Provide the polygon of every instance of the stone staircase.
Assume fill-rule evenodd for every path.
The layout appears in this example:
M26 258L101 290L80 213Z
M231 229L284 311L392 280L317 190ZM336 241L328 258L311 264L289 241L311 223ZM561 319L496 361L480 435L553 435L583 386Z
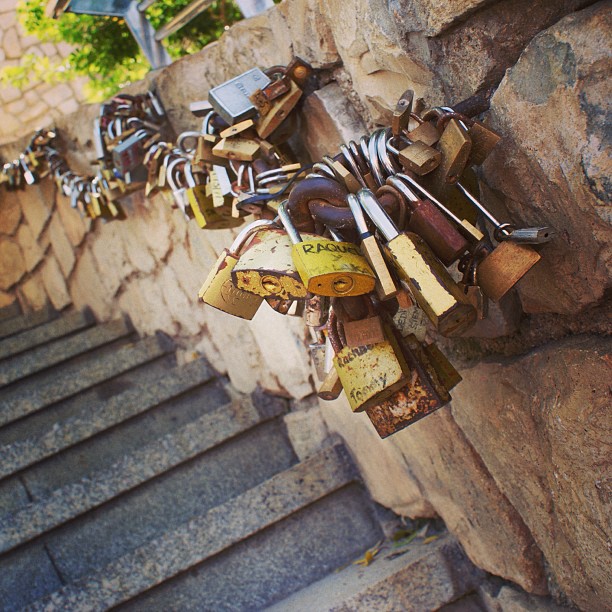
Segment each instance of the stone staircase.
M201 359L178 366L173 341L162 335L140 339L125 320L96 324L89 312L76 312L60 316L48 310L21 316L13 309L0 313L0 417L0 610L61 610L259 610L273 606L273 610L436 610L476 589L482 577L452 538L445 534L432 543L412 546L405 554L382 558L366 568L351 563L384 537L376 513L343 446L335 441L300 461L291 444L283 419L288 402L265 394L239 395Z

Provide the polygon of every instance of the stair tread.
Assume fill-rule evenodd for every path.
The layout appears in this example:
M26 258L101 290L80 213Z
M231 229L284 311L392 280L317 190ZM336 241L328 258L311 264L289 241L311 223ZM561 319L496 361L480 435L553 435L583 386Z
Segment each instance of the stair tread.
M11 360L6 360L0 364L0 386L9 384L61 363L67 360L129 335L131 331L125 320L121 319L98 325L66 338L61 338L44 345L33 348L28 351L15 356Z
M213 377L213 373L205 360L197 360L158 375L154 381L150 376L143 376L143 380L134 386L105 400L82 401L78 411L72 411L63 419L54 418L53 423L40 419L42 425L37 428L28 425L28 421L22 422L25 426L20 428L23 437L7 441L0 429L0 479L89 438L105 430L146 411L155 406L207 382Z
M13 514L3 519L0 528L0 552L6 551L94 508L116 497L223 442L251 428L262 420L258 411L249 401L232 403L216 409L185 425L173 432L143 445L135 451L106 468L55 490L43 499L35 501Z
M353 483L317 501L227 549L186 572L167 581L119 607L116 612L143 612L177 610L184 612L199 612L203 610L222 610L245 611L260 610L321 578L363 555L364 550L374 545L383 536L366 493L358 484ZM315 605L310 611L319 610Z
M457 541L446 532L436 540L428 543L413 541L407 551L400 555L392 548L381 554L366 568L360 565L351 564L339 572L329 575L267 608L265 612L310 612L315 609L319 612L341 612L353 610L379 609L400 610L408 612L419 612L423 610L434 610L461 597L475 588L482 579L483 572L475 567L465 555Z
M3 340L0 343L0 359L4 359L56 339L60 338L89 326L94 323L93 317L86 311L77 311L38 326L32 329L21 332Z
M0 321L0 339L9 337L13 335L45 323L57 317L58 313L49 307L26 314Z
M18 301L16 300L10 304L6 306L0 308L0 321L4 322L6 320L15 318L21 315L22 311Z
M126 371L170 352L171 348L156 337L151 337L114 349L109 352L100 351L96 354L89 355L77 362L66 365L59 371L52 371L39 374L36 379L18 382L9 388L0 391L2 398L2 409L0 413L0 426L15 421L54 403L64 399Z
M274 476L263 483L154 539L110 563L100 570L90 573L27 607L32 610L45 610L48 606L63 610L80 609L86 606L107 608L125 601L243 540L346 485L355 479L354 469L343 446L334 446Z

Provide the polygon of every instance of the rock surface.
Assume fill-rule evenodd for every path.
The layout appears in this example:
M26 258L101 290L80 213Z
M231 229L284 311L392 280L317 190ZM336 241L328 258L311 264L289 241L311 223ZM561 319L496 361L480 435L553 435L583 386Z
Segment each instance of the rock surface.
M462 372L464 380L454 391L453 415L480 456L500 489L520 514L544 553L559 584L581 609L605 609L612 596L609 579L609 502L612 491L609 480L612 432L609 416L610 398L609 384L612 379L612 340L588 336L577 337L546 346L518 359L480 364Z
M505 135L503 145L496 148L485 164L485 179L502 196L513 220L520 224L549 225L558 232L557 238L541 249L542 260L520 284L519 291L525 312L551 312L571 314L601 299L610 283L612 254L612 215L609 194L612 165L610 161L610 134L606 124L606 102L612 64L608 34L612 25L608 2L604 2L567 17L535 38L515 66L509 71L492 100L491 124ZM562 113L564 121L557 120Z

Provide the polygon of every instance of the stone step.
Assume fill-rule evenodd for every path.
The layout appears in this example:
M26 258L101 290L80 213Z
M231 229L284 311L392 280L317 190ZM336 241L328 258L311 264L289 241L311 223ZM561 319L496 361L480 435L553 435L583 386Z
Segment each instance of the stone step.
M5 320L10 319L17 317L22 314L22 311L18 301L16 300L8 305L0 308L0 322L4 322Z
M428 544L418 540L413 541L406 552L398 555L397 551L390 547L385 552L381 551L369 566L351 564L340 572L332 574L268 608L265 612L313 612L348 612L352 610L400 610L404 612L421 612L425 610L436 610L476 590L486 574L471 563L456 540L447 533Z
M31 329L9 337L0 342L0 359L4 359L56 339L61 338L90 326L95 322L93 316L87 311L77 311Z
M346 486L355 479L354 469L343 446L333 446L305 461L273 476L264 482L195 517L115 559L103 567L72 581L54 593L29 605L28 610L59 609L63 610L106 609L124 602L171 578L208 560L216 561L221 558L219 554L249 537L271 527L299 511ZM309 541L309 549L316 550L319 534L323 543L332 538L335 528L341 528L343 533L359 533L366 521L356 528L346 524L364 504L355 504L337 522L333 512L326 511L312 523L318 528L317 541ZM276 541L279 557L274 560L282 567L283 561L294 556L294 551L285 547L285 542ZM313 532L303 531L301 522L295 520L295 526L302 540L311 540ZM380 533L372 519L370 531L362 540ZM230 583L243 578L231 576ZM260 568L266 561L259 557ZM340 511L344 506L340 505L332 510ZM317 557L315 552L306 563Z
M135 385L109 398L80 398L73 409L61 416L55 411L44 412L17 423L16 431L0 430L0 478L3 478L64 450L125 421L207 382L213 377L213 372L205 360L200 359L179 367L153 374L150 367Z
M26 314L0 321L0 339L2 339L35 327L48 322L58 317L58 313L50 308L43 308L43 309Z
M55 366L63 362L130 335L132 330L126 320L120 319L118 320L95 326L67 338L62 338L20 354L0 363L0 386L9 384Z
M5 552L109 501L248 430L264 419L278 416L284 407L284 403L278 402L271 414L261 415L259 410L249 401L245 399L227 404L206 413L176 430L161 437L154 437L159 427L153 427L153 434L147 442L141 429L136 423L135 430L114 443L108 440L102 440L100 452L95 449L90 455L99 466L104 448L118 448L120 459L86 475L77 481L72 481L52 490L54 478L74 478L80 465L87 465L88 461L68 461L61 470L57 464L32 478L24 475L26 486L36 500L9 516L3 517L0 526L0 552ZM128 454L121 455L130 439L134 449ZM206 397L199 397L200 405L206 405ZM161 428L167 428L167 418ZM181 409L177 406L175 412Z
M118 348L114 347L100 349L94 354L88 354L69 364L63 365L61 369L44 372L27 380L18 382L5 389L0 390L0 394L2 409L0 413L0 426L10 423L40 410L45 407L70 397L84 390L161 356L173 350L172 344L167 337L159 334L153 337L127 344Z

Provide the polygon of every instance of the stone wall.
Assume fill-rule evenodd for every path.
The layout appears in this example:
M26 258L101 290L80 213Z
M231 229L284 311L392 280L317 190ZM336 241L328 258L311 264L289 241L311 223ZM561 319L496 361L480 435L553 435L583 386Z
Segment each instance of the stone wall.
M483 198L500 217L522 224L550 225L558 231L556 239L540 249L543 260L520 283L517 291L492 310L491 320L464 338L440 343L464 376L450 406L381 442L364 415L351 413L344 399L320 405L328 428L344 436L376 501L408 517L440 515L477 565L533 594L552 596L587 610L609 610L610 498L610 277L609 122L606 118L610 68L610 3L525 1L432 3L428 0L357 0L341 1L287 0L265 14L235 25L221 40L153 75L135 89L155 85L176 131L199 127L187 110L187 102L204 98L209 88L248 68L288 62L294 52L316 67L320 88L304 101L301 137L315 158L387 119L399 93L410 86L430 104L453 103L480 90L496 89L485 119L505 136L480 173ZM239 389L248 392L258 386L296 398L309 397L313 390L305 344L309 342L301 321L262 308L250 324L199 305L194 298L218 252L232 240L230 231L204 232L172 210L165 196L128 198L128 220L91 226L75 213L51 182L14 194L2 194L0 217L0 306L18 298L29 309L50 301L57 308L90 306L102 321L126 311L141 332L163 329L191 349L202 351ZM87 107L58 124L72 166L85 172L93 152L89 125L98 108ZM6 157L23 145L13 142ZM296 416L296 430L305 424Z
M32 81L22 90L9 86L0 86L0 143L7 143L41 126L51 124L60 117L75 112L84 99L82 91L85 79L77 79L71 82L53 84ZM17 20L16 7L18 0L0 0L0 68L17 65L22 57L27 54L56 59L65 58L71 51L71 46L65 43L42 43L35 36L27 35Z

